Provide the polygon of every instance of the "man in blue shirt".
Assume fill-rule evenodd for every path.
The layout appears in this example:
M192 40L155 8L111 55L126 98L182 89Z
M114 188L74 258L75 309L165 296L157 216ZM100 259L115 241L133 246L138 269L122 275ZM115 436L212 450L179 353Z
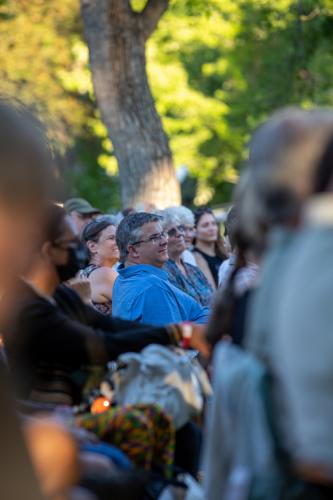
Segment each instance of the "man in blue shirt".
M116 238L121 260L124 265L123 269L119 271L119 276L116 280L113 290L113 314L129 320L135 320L146 323L157 325L187 321L203 324L208 320L209 309L201 306L191 297L174 286L168 280L168 273L162 269L168 259L167 246L167 234L163 232L161 224L161 217L157 215L143 212L129 215L123 219L118 228Z

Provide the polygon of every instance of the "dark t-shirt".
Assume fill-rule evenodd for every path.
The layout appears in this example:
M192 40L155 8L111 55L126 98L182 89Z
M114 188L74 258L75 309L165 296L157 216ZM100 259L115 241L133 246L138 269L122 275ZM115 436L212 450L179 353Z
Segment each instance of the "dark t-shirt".
M225 259L226 258L222 258L219 256L211 256L200 250L196 247L194 247L194 251L198 252L206 261L213 276L216 286L218 286L218 273L220 266Z

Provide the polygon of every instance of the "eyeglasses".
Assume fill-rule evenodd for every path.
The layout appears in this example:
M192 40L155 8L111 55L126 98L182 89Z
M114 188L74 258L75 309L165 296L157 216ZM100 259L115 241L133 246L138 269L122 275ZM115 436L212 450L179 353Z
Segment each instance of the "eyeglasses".
M153 242L151 243L156 244L158 243L163 239L167 240L168 238L168 234L164 232L159 233L155 234L145 239L140 240L129 244L134 245L136 245L147 242Z
M179 226L174 227L169 230L168 231L167 233L169 237L174 237L178 234L184 234L185 232L185 227L183 225L179 225Z

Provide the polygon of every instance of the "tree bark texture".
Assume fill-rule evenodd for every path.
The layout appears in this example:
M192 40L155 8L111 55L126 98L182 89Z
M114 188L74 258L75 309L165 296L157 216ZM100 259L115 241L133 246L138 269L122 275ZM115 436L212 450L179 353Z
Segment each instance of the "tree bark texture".
M81 0L81 4L85 35L88 45L95 93L102 119L106 125L118 162L123 206L133 206L139 202L153 203L160 208L180 203L180 189L176 178L167 137L163 129L149 86L146 69L145 42L154 30L160 17L168 5L168 0L149 0L144 10L140 13L132 12L129 0Z

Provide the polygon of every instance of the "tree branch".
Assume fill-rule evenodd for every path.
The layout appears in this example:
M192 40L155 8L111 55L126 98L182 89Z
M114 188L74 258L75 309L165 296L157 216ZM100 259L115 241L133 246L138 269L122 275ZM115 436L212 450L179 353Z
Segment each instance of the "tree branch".
M142 33L145 40L149 38L156 28L159 21L161 17L167 9L169 5L169 0L148 0L147 4L141 13L140 16L142 24Z

